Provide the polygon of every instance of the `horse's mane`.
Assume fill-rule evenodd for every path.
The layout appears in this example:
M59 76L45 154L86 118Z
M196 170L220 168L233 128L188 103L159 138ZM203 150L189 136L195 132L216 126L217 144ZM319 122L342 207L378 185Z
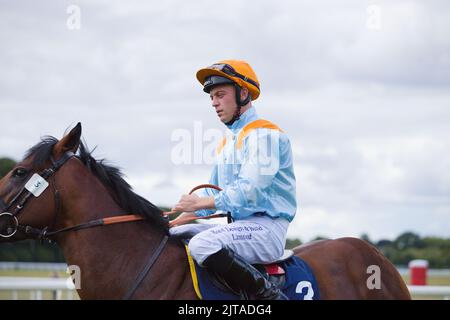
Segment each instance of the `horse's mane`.
M154 226L161 230L168 232L168 221L163 217L162 212L159 208L133 191L131 186L124 180L123 175L119 168L113 166L107 163L105 159L97 160L91 156L93 151L89 151L85 144L81 141L77 154L77 156L82 162L103 184L110 192L111 196L122 209L130 213L140 215L144 217ZM33 157L33 166L39 167L43 167L47 161L51 156L54 145L59 141L55 138L50 136L45 136L41 141L26 152L25 158Z

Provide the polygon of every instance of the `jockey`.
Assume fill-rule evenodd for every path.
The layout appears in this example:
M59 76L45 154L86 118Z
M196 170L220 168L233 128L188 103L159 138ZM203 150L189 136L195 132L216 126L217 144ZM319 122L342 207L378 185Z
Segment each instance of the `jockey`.
M208 267L225 279L232 289L238 292L245 291L247 295L256 299L269 299L286 300L286 296L250 264L269 263L278 260L284 253L287 229L296 212L296 186L290 142L286 134L273 123L259 118L252 103L260 94L259 82L251 66L244 61L234 60L225 60L199 70L196 75L198 80L203 86L203 91L209 94L214 108L219 118L227 127L229 131L217 150L217 161L212 172L210 183L218 186L223 190L203 189L199 195L183 195L177 205L172 209L182 213L177 219L192 216L204 216L213 214L217 210L230 213L234 222L225 225L197 224L181 225L171 228L171 234L175 235L184 231L188 228L197 228L202 231L198 233L190 240L189 249L193 258L199 265Z

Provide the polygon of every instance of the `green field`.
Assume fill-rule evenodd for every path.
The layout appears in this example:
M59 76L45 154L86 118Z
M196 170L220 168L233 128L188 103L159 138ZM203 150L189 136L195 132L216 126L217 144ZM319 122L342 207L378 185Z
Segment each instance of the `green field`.
M7 277L52 277L67 278L68 274L64 272L42 271L10 270L6 271L4 270L0 270L0 276ZM428 285L435 285L450 286L450 276L428 276ZM12 299L12 291L0 291L0 300L5 300ZM413 299L438 299L440 300L444 298L443 296L414 296ZM50 291L44 291L43 294L42 299L54 299L54 293ZM18 292L18 299L30 299L30 292ZM404 276L403 278L408 285L409 282L409 276ZM74 299L78 299L78 295L74 291L73 295ZM62 299L66 299L66 293L63 292Z

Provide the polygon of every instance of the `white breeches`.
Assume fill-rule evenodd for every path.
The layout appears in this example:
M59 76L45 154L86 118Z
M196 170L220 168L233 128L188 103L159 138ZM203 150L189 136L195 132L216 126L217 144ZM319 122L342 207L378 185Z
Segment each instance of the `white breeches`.
M196 262L201 265L206 258L222 249L223 247L227 247L242 257L250 264L265 263L269 263L277 260L283 255L286 239L286 234L289 224L287 220L283 218L279 218L273 219L267 216L251 216L243 220L239 220L229 224L224 225L212 224L188 224L170 228L170 234L175 235L192 229L199 232L189 242L189 251Z

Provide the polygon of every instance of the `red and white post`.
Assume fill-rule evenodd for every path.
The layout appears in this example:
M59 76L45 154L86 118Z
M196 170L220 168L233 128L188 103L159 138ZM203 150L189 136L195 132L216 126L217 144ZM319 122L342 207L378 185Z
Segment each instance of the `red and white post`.
M410 284L413 285L427 285L427 281L428 261L426 260L421 259L417 259L409 262Z

